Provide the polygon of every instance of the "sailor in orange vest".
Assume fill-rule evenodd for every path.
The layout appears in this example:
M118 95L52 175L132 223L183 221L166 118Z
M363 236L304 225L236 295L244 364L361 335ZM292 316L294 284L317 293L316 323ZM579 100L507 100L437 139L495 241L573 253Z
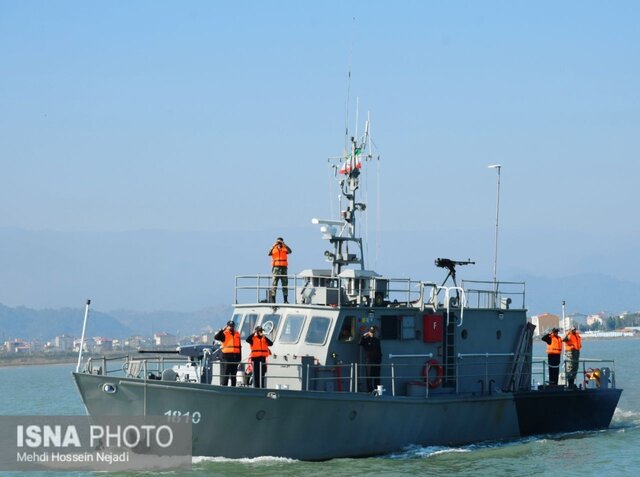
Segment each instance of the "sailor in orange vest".
M246 339L246 342L250 344L251 348L251 357L253 372L253 386L257 388L261 388L265 387L263 377L266 372L266 358L271 354L269 347L273 345L273 343L269 338L264 335L263 327L257 326L253 334Z
M273 277L270 298L271 303L275 303L276 292L278 281L281 281L284 303L288 303L288 279L287 275L288 269L288 254L292 253L291 248L285 244L282 237L278 237L276 243L271 248L267 254L272 257L272 273Z
M558 385L559 370L563 344L562 338L558 335L559 329L554 327L551 331L542 336L542 340L547 343L547 350L549 373L549 385Z
M235 323L232 321L228 321L226 327L217 332L214 338L221 342L221 385L227 386L230 378L231 386L236 386L236 375L238 367L241 361L241 350L240 335L235 329Z
M581 345L581 338L575 327L571 327L569 331L563 340L565 344L565 360L567 384L569 388L575 388L575 381L579 368L579 361Z

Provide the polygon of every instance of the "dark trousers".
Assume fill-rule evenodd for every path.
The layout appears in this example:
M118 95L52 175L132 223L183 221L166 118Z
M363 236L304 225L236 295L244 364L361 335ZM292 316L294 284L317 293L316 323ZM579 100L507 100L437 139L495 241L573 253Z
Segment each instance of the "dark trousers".
M380 385L380 369L379 363L366 363L367 387L367 391L371 392L376 389L377 386Z
M266 357L258 357L256 358L252 358L253 376L253 387L258 388L264 388L264 375L266 372Z
M549 384L554 385L558 384L559 373L560 369L559 370L561 355L559 354L548 354L549 378Z
M236 386L236 375L239 363L240 363L240 355L233 353L223 353L221 359L221 366L222 370L221 383L223 386L227 386L229 381L231 382L231 386Z

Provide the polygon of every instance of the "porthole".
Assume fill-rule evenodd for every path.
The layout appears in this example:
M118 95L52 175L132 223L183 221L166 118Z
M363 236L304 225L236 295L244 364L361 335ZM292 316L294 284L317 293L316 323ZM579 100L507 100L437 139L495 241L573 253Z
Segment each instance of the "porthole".
M267 411L261 410L256 413L256 419L258 420L262 420L265 416Z
M461 335L462 339L465 339L465 341L468 337L468 332L465 328L463 331L462 329Z
M114 384L108 383L104 383L102 386L102 391L105 393L112 394L116 393L117 389L116 385Z
M496 339L499 340L501 339L502 334L501 330L497 330L496 333Z

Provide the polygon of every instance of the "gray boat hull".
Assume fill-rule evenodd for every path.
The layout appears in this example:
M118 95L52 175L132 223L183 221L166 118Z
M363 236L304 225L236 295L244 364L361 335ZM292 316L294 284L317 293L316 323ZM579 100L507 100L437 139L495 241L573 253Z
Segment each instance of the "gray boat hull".
M601 417L586 429L607 427L620 395L620 390L573 391L551 393L539 392L513 394L509 393L480 396L394 397L389 395L377 396L359 393L339 393L224 387L191 383L165 382L74 373L75 380L89 415L169 415L193 420L193 455L238 458L274 456L305 460L323 460L332 458L369 456L393 452L412 444L425 446L456 445L482 441L507 440L534 433L559 432L578 430L566 425L561 429L544 424L544 417L550 406L565 403L567 414L580 402L579 409L598 413ZM104 393L104 384L111 385L116 392ZM578 415L574 416L570 423L578 422Z

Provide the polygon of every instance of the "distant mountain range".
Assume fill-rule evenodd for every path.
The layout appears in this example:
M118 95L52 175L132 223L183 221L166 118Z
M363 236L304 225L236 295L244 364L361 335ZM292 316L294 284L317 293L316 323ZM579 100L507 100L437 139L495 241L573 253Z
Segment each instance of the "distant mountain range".
M128 311L114 311L106 313L91 309L87 327L87 335L92 337L101 336L112 338L125 338L137 334L150 337L153 333L162 331L183 336L187 336L200 333L209 326L217 330L231 315L231 306L217 306L193 312L179 312L161 311L144 313ZM56 336L65 334L77 337L81 335L84 312L83 308L68 308L37 310L21 307L12 308L0 304L0 338L2 342L17 338L28 340L50 341Z
M223 323L231 314L229 306L211 306L216 303L234 303L234 275L270 274L271 270L267 249L280 234L293 248L289 271L296 274L305 269L328 268L323 251L328 246L315 226L309 224L303 227L272 230L244 230L213 232L175 232L155 230L112 232L64 232L28 230L0 227L0 303L5 304L0 332L6 335L48 333L51 327L67 332L81 328L82 310L64 307L81 305L90 297L96 310L122 310L97 312L91 323L99 332L102 325L112 335L128 332L149 334L153 331L192 333L211 323ZM499 280L526 281L526 305L530 314L560 313L562 300L566 300L568 313L582 313L636 311L640 308L640 257L632 237L620 236L608 241L597 240L583 232L556 230L506 230L502 237L498 276ZM474 265L458 268L458 280L491 280L494 261L494 236L483 229L435 231L440 225L421 222L422 228L414 231L387 231L380 236L380 248L371 241L367 254L366 267L388 277L404 277L441 283L447 271L434 265L435 257L447 257L459 260L473 259ZM202 310L173 312L147 310Z
M530 316L546 312L561 314L562 300L566 300L566 314L580 313L587 314L602 312L610 314L619 314L624 311L637 312L636 304L640 293L640 285L599 274L583 274L556 279L518 275L508 279L526 282L526 303ZM113 338L125 338L132 335L150 336L154 333L163 331L181 336L187 336L200 333L209 327L217 329L232 316L232 306L219 305L191 312L156 311L152 312L140 312L125 310L105 312L91 310L87 332L88 336L103 336ZM0 304L0 337L3 341L15 338L46 341L63 334L80 336L84 312L83 308L67 308L36 310L24 307L10 307Z

